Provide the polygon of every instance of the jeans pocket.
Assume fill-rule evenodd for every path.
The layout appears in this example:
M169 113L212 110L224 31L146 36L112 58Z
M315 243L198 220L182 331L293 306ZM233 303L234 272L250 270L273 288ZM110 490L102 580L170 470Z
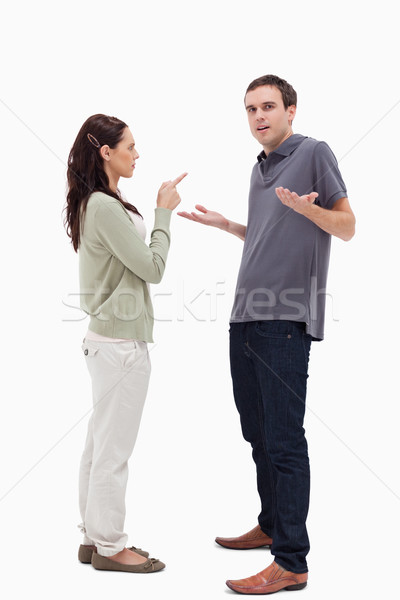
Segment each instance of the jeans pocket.
M292 339L292 330L290 325L284 321L275 320L273 321L260 321L256 322L255 328L255 332L259 335L263 337L277 339Z

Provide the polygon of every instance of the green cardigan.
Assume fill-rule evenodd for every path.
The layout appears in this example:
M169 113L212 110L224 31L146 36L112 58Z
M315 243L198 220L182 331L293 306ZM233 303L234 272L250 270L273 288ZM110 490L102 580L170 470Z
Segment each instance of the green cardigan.
M79 248L80 306L90 317L89 329L101 335L119 338L130 338L153 343L152 335L154 318L151 300L146 282L159 284L163 275L170 243L170 232L169 228L172 210L164 208L155 208L155 222L149 247L141 238L124 206L116 199L102 192L93 192L89 199L81 230L81 239Z

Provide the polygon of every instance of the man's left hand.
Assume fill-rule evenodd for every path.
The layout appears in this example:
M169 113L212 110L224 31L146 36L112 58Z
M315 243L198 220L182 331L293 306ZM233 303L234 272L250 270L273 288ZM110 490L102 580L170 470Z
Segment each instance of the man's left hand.
M302 196L298 196L298 194L289 190L289 189L281 187L277 187L275 190L277 195L281 202L298 213L302 214L306 213L309 207L313 204L315 200L318 196L318 193L314 192Z

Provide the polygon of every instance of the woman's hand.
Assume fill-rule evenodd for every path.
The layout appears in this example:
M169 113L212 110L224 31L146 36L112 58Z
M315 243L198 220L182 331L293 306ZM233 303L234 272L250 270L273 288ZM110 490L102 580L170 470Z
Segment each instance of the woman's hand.
M168 181L163 183L160 188L158 192L157 201L157 207L166 208L172 210L176 208L181 201L181 199L176 189L176 185L188 174L184 173L172 181Z
M202 224L219 228L223 230L227 230L229 222L223 215L214 211L207 210L204 206L200 205L195 205L195 208L200 211L200 213L190 212L192 213L184 212L178 212L177 214L188 219Z

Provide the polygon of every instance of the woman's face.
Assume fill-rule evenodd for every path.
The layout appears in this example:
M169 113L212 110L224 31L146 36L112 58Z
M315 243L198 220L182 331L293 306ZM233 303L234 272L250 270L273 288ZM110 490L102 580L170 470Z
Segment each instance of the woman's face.
M123 137L114 149L110 148L106 146L101 149L105 163L105 167L115 179L122 177L128 178L132 177L136 161L139 157L139 155L135 148L135 142L130 130L127 126L123 132Z

